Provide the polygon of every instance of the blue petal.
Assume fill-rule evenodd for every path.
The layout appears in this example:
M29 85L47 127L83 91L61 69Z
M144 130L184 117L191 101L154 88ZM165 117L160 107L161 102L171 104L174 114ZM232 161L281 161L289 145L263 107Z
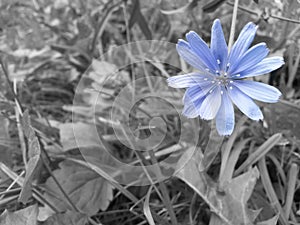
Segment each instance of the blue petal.
M221 95L220 88L219 86L215 86L214 89L211 89L208 94L207 94L205 99L204 99L200 108L200 116L202 119L209 120L215 118L216 115L220 107L221 103Z
M276 88L272 86L263 83L247 80L239 80L241 81L235 80L232 84L237 87L243 92L247 95L252 98L260 101L272 103L277 102L280 96L281 96L281 92Z
M228 50L226 42L222 28L221 24L219 19L216 19L213 24L212 28L211 37L211 44L210 48L213 55L214 55L215 59L220 61L219 64L219 70L222 71L222 70L225 71L227 63Z
M214 78L210 75L201 74L197 73L188 73L190 74L180 75L174 76L167 79L168 85L174 88L184 88L191 87L197 85L201 86L204 85Z
M193 31L190 31L190 32L186 34L186 38L188 41L192 49L202 60L206 67L212 70L218 70L219 65L218 67L217 61L210 51L209 47L207 45L201 38L198 34Z
M182 112L182 114L189 118L195 118L199 116L199 110L203 101L205 98L205 96L201 98L196 100L197 101L192 101L187 97L183 98L185 99L184 106L184 108Z
M176 47L178 54L189 64L195 68L201 71L206 71L206 66L199 57L191 48L190 44L185 41L180 39L177 44Z
M252 99L238 89L238 88L232 86L231 85L232 89L230 88L228 89L228 93L232 101L245 115L254 120L258 120L263 119L263 115L261 111L258 106L254 103Z
M232 65L238 61L244 54L247 51L251 44L255 36L256 30L257 30L257 26L254 23L250 22L246 25L245 25L240 34L238 38L234 44L230 52L228 62Z
M185 103L187 98L188 98L188 101L194 101L203 97L207 95L207 93L211 90L213 86L211 82L204 82L199 85L193 86L188 88L183 98L183 103Z
M284 63L284 61L282 57L271 57L269 58L263 59L262 61L251 68L249 68L241 72L239 78L251 77L260 75L268 73L277 69L281 67Z
M269 53L269 49L267 48L265 43L260 43L250 48L242 57L238 63L236 63L230 67L228 73L234 75L234 74L238 74L244 70L251 68L262 61L268 54Z
M220 108L216 116L216 126L217 130L220 135L231 135L234 129L234 122L235 124L234 115L234 108L232 103L229 97L227 92L224 87L221 90L223 94L222 95L222 100Z

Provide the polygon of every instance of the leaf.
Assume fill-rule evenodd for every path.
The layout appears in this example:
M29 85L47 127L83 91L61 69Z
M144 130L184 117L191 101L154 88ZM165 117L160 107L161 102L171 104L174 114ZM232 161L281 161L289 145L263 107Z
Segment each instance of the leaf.
M1 126L0 133L0 157L1 155L0 161L4 163L9 166L12 164L12 155L10 149L12 147L10 143L9 129L8 131L9 122L8 119L4 118L5 117L0 116L0 122Z
M52 209L47 205L43 205L45 206L39 206L38 215L38 221L44 221L46 220L51 216L55 214L55 210L54 212L53 209Z
M68 211L65 213L59 213L52 216L47 219L43 224L44 225L82 225L87 224L88 220L88 219L87 215L78 212Z
M144 202L144 204L143 208L144 214L147 219L148 223L151 225L155 225L155 224L151 211L149 203L150 198L152 189L152 187L151 185L147 193L146 198Z
M289 101L282 101L275 104L270 104L266 105L264 115L270 130L274 132L283 132L283 130L286 130L290 132L299 139L300 139L300 131L299 133L300 125L299 115L300 111L300 105L295 102L296 103L293 103Z
M26 167L26 173L23 186L19 197L19 201L25 204L27 203L32 194L32 182L35 177L39 174L41 166L42 166L41 159L41 149L39 141L32 126L31 125L31 120L29 115L28 110L26 110L23 115L22 122L22 126L25 137L26 136L28 144L28 161Z
M219 6L225 2L225 0L214 0L210 2L203 6L202 10L207 13L214 12Z
M226 224L230 225L235 224L253 224L253 215L247 207L247 202L252 192L258 176L258 170L255 168L240 176L235 178L224 187L224 192L219 191L216 183L210 179L205 172L199 172L199 162L202 162L203 156L200 151L196 151L196 155L192 157L190 161L176 176L182 180L192 188L195 192L201 196L203 200L207 203L213 213L217 215L217 220L215 224Z
M108 78L110 79L114 79L117 75L118 77L118 69L115 65L105 61L101 61L94 59L92 61L92 69L93 69L91 73L89 73L89 77L91 78L98 83L102 85Z
M191 10L197 6L199 0L194 0L181 7L173 10L164 10L160 9L161 13L168 15L176 14L178 13L182 13L186 11L190 11Z
M72 149L88 147L95 146L101 146L101 144L99 141L99 137L98 137L96 132L95 131L95 127L91 125L80 122L76 123L66 123L62 124L59 126L61 142L65 151L67 151Z
M252 165L264 156L277 144L278 144L282 137L282 135L281 133L277 133L272 136L267 140L255 151L251 154L235 172L235 174L238 174L251 165Z
M140 4L139 0L133 0L133 8L129 22L129 28L133 28L131 27L137 22L140 28L147 39L150 40L152 39L152 34L148 25L147 21L141 12L140 8Z
M256 225L276 225L279 217L279 215L277 215L272 218L268 220L256 223L258 224Z
M69 161L64 161L58 165L61 167L53 172L53 173L56 178L71 200L77 207L80 211L85 213L89 215L93 215L99 211L100 209L105 211L113 197L113 190L111 185L105 180L96 173L90 169ZM71 210L72 209L61 192L58 188L52 177L50 177L46 182L46 190L47 188L46 196L51 199L52 203L61 211Z
M10 212L6 210L0 217L0 225L37 225L37 221L38 209L37 205L33 205L24 209L14 212Z
M219 135L217 131L215 126L213 126L210 134L208 143L204 152L203 163L202 163L199 165L203 167L202 168L198 168L202 171L207 170L209 167L213 162L215 158L221 149L221 145L223 142L224 137Z

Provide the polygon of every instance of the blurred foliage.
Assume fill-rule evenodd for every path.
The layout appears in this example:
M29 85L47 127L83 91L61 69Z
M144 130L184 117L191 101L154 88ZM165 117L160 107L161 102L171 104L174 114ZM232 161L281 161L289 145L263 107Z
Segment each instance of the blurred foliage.
M150 160L143 153L139 156L122 144L113 132L112 121L104 120L111 111L109 106L124 86L136 76L144 77L148 75L165 78L191 69L180 61L176 53L167 56L177 68L163 64L134 64L118 70L118 65L130 64L130 55L107 54L110 58L103 58L103 54L117 46L131 42L152 39L176 43L188 30L194 30L209 43L212 21L217 18L221 20L226 37L229 37L233 1L219 0L202 1L156 0L51 0L0 0L0 55L1 59L0 86L0 162L0 225L65 224L143 224L153 220L157 224L170 224L169 210L160 193L153 185L137 186L132 185L126 186L118 185L113 181L116 177L132 181L140 174L142 179L148 178L144 173L138 174L120 169L103 154L105 148L110 149L110 153L123 162L134 164L141 161L150 164ZM240 0L236 30L238 31L250 20L260 26L254 42L266 42L272 54L284 56L286 63L284 67L270 74L255 79L276 86L284 93L281 102L273 105L261 104L265 117L263 123L243 121L241 114L237 114L239 125L233 135L225 139L219 152L207 171L198 171L201 166L201 151L206 147L211 125L205 121L198 121L201 126L196 154L191 163L178 174L164 182L179 224L226 224L226 218L230 223L271 225L276 224L296 224L300 222L300 205L298 165L300 161L300 68L300 5L299 1L275 0L270 1L252 0ZM167 121L167 135L158 154L158 161L170 154L164 150L176 151L170 161L162 166L162 171L167 173L173 163L184 159L187 148L174 149L180 135L179 117L174 111L157 100L142 101L131 113L131 125L140 137L148 137L150 129L137 129L141 125L147 126L152 117L157 116ZM83 85L91 86L97 89L114 72L114 76L104 88L107 95L95 108L91 107L98 94L84 93L74 96L80 80L86 73L89 77ZM89 128L93 115L97 115L97 131L102 134L104 146L99 148ZM108 166L105 171L93 170L87 165L79 151L79 147L86 151L89 159L98 169L103 162ZM72 125L72 112L79 121L74 125L82 134L79 139L80 146L76 143ZM227 172L220 178L218 174L224 161L224 152L230 152L225 168ZM178 95L172 103L180 105L182 96ZM136 85L136 93L143 93L143 85ZM161 87L161 97L168 97L167 91ZM72 106L75 97L81 105ZM219 184L220 179L227 181L223 186ZM125 117L120 113L120 121ZM186 134L186 138L196 134ZM219 147L212 145L211 149Z

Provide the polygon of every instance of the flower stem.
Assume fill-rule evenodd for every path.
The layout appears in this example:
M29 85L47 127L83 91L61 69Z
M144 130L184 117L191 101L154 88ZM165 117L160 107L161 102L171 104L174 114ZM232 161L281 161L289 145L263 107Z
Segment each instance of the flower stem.
M230 34L228 46L228 51L230 51L233 44L235 32L236 21L237 17L238 6L239 0L235 0L234 5L232 19Z

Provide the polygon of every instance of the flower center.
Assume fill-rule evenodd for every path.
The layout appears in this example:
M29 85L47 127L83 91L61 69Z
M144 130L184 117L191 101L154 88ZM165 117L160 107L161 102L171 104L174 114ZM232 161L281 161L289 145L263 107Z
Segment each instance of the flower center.
M214 76L214 77L211 81L211 82L213 85L213 87L219 86L221 87L225 87L228 91L228 89L232 90L233 88L232 83L233 85L233 81L234 82L232 78L228 77L226 72L222 72L217 75L219 76ZM223 91L221 91L221 94L223 94Z

